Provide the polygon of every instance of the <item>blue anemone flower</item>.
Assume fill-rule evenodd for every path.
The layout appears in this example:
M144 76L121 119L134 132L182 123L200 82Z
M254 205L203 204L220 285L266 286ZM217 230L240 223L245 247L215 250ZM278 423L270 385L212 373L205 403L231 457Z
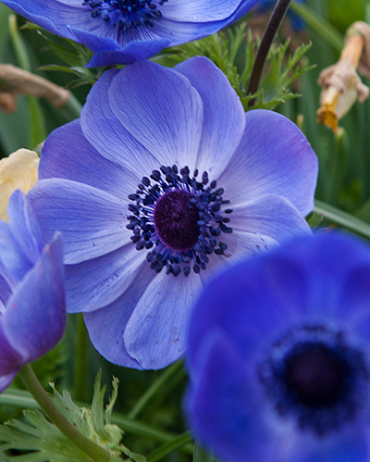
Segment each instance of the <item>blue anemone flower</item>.
M2 0L3 3L35 23L57 35L65 37L83 44L95 53L88 66L91 67L130 63L151 57L166 47L174 46L210 35L229 25L244 15L256 4L257 0L64 0Z
M57 234L48 246L44 244L39 226L27 200L20 190L16 190L10 198L7 211L10 223L0 221L0 392L4 390L11 382L22 365L33 361L44 355L56 345L63 335L66 319L64 276L63 259L61 238Z
M210 283L199 299L190 322L188 341L188 363L192 383L185 402L190 425L198 438L224 460L274 462L365 462L369 459L370 371L370 248L363 243L347 236L327 234L316 237L298 239L255 259L243 262L226 271Z
M206 281L222 267L299 235L311 233L303 217L312 210L317 173L317 159L305 137L293 123L279 114L263 110L255 110L245 113L238 97L223 73L208 58L196 57L170 69L147 60L105 72L90 92L79 119L59 128L48 137L42 151L38 182L29 194L46 239L59 229L63 234L66 268L68 312L83 312L92 342L100 353L113 363L138 368L161 368L181 357L185 350L185 332L191 308Z

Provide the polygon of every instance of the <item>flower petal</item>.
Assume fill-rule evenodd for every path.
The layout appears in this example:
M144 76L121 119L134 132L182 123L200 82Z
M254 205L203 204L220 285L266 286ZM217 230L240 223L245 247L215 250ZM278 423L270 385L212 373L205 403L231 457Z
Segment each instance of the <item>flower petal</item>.
M175 279L172 274L168 275L163 270L150 283L138 301L124 332L124 342L130 356L136 359L143 369L157 369L162 368L182 357L186 348L186 342L185 335L192 306L200 292L202 285L199 275L191 272L187 278L182 272Z
M134 245L131 243L114 251L93 259L72 265L66 265L65 269L66 275L67 299L68 313L85 312L90 312L107 305L111 303L124 293L136 277L139 269L146 257L145 252L138 253Z
M233 14L239 8L241 3L246 3L239 0L188 0L184 2L183 0L172 0L161 5L161 13L166 18L176 22L199 22L200 20L204 22L210 22L224 20Z
M113 112L127 130L147 149L156 157L161 165L171 166L175 163L180 168L187 165L192 170L194 169L199 147L203 124L203 111L201 97L185 77L173 70L148 61L127 66L117 74L109 88L109 101ZM154 81L161 84L153 85Z
M124 294L112 303L104 308L95 311L91 313L84 313L84 317L91 341L96 349L107 359L111 362L123 366L132 367L138 369L142 369L142 365L127 353L127 348L124 342L124 332L128 322L141 296L151 282L157 276L156 272L150 269L150 265L145 262L142 266L139 273Z
M228 246L228 251L234 259L247 256L248 254L261 252L267 250L273 245L282 244L295 237L307 235L311 235L312 233L308 224L291 203L283 197L270 194L272 195L263 196L252 202L235 207L231 217L230 225L233 229L233 233L229 235L225 241Z
M133 180L140 181L143 171L143 165L147 166L149 171L144 174L150 174L153 169L159 169L158 160L137 141L132 136L122 125L113 113L109 104L108 92L113 78L119 70L113 69L105 71L91 90L83 107L80 121L82 130L85 137L100 154L110 160L121 165L125 171L131 172Z
M111 161L101 155L86 139L82 132L79 119L77 119L53 131L48 137L42 149L42 153L39 171L39 179L53 178L62 178L72 180L89 185L107 192L116 196L122 199L127 199L128 195L136 190L140 177L136 178L132 171L126 171L121 165ZM69 148L72 143L74 149ZM64 141L69 139L69 144Z
M202 98L204 113L203 129L197 165L200 172L207 171L213 179L217 179L226 167L239 144L244 131L245 123L245 113L239 98L231 86L225 75L209 59L202 57L194 57L176 66L175 70L186 76Z
M40 223L44 234L45 241L50 241L54 233L58 230L63 234L66 264L76 263L101 256L130 242L131 232L126 227L127 203L105 192L84 184L62 179L47 179L39 181L29 193L30 198L33 208Z
M245 361L228 337L219 331L212 331L202 339L202 345L199 352L197 375L192 378L190 392L186 398L185 406L191 426L198 438L205 444L215 450L217 456L225 460L233 460L237 462L248 460L265 460L266 453L271 449L273 434L264 422L264 402L262 394L255 385L256 379L245 366Z
M308 142L296 125L281 115L271 111L261 110L254 110L246 113L246 123L245 134L228 167L219 179L218 183L225 189L225 195L233 204L239 204L266 194L278 194L287 198L299 211L305 217L313 208L313 201L318 169L318 161Z
M44 355L59 342L63 334L66 322L65 295L63 261L63 252L61 239L58 235L51 244L46 246L41 257L32 270L22 280L9 300L2 321L3 330L10 344L22 357L22 363L30 362Z
M44 244L39 224L27 198L20 190L16 190L10 198L7 210L10 222L10 229L20 248L24 254L33 264L37 262L44 247Z

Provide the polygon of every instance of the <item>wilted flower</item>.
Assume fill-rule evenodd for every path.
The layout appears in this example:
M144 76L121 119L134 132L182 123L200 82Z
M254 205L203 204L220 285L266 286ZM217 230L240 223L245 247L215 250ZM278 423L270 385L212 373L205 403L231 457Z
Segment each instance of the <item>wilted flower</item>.
M19 189L26 193L34 186L38 178L38 174L39 158L36 152L25 149L19 149L19 150L0 160L0 220L8 220L7 209L8 202L11 195L16 189Z
M188 362L191 384L185 403L190 425L198 438L224 460L239 462L257 460L261 462L310 462L339 461L365 462L369 460L368 427L370 407L370 248L364 244L345 236L322 235L317 237L299 239L262 256L239 264L220 275L206 288L195 307L190 323L188 342Z
M361 82L361 80L356 71L357 67L362 74L369 78L370 76L370 25L360 21L355 23L348 29L347 34L346 44L337 63L323 70L320 74L318 82L322 89L320 100L321 107L317 111L318 122L324 124L329 127L336 133L338 129L338 120L343 117L357 100L362 103L368 98L369 92L369 88Z
M237 261L244 256L262 251L297 235L311 233L303 217L312 210L317 171L317 159L304 136L291 121L271 111L254 110L245 114L241 102L221 71L207 59L198 57L186 61L172 70L151 62L142 62L105 72L90 92L80 118L54 131L46 140L42 153L39 174L41 179L29 194L46 238L50 238L57 229L63 233L67 283L67 308L69 312L83 311L92 342L101 354L114 363L139 368L161 368L181 357L185 350L185 332L191 307L203 287L203 283L221 267Z
M210 35L232 23L241 17L254 6L257 0L220 0L216 1L202 0L73 0L66 1L51 0L2 0L3 3L35 23L57 35L82 43L95 53L89 64L90 67L129 63L151 57L166 47L174 46Z
M8 211L10 223L0 221L0 384L0 391L4 390L11 382L22 365L33 361L44 355L58 343L64 331L66 319L65 296L62 246L61 239L58 235L47 246L43 242L38 224L27 200L21 191L17 190L12 195L9 202Z

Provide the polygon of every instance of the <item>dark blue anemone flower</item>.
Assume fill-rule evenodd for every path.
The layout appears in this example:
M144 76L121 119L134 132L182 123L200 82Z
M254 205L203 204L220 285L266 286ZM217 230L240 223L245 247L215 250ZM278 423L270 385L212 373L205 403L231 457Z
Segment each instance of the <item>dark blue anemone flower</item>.
M225 460L271 462L367 462L370 456L369 424L370 420L370 248L366 245L345 235L329 235L299 239L262 256L239 264L220 275L208 285L198 301L190 321L188 359L191 384L186 401L186 409L191 427L198 438Z
M90 67L130 63L151 57L166 47L174 46L210 35L227 26L241 17L255 5L258 0L31 0L2 0L3 3L30 20L53 33L73 40L83 44L95 53L89 64Z
M311 233L304 218L312 209L317 173L317 159L306 139L294 123L276 113L259 109L245 113L238 97L223 73L207 59L198 57L189 60L171 69L146 61L107 71L92 88L79 119L59 128L48 137L42 151L38 182L29 194L46 240L58 229L63 233L67 284L67 308L69 312L84 312L86 324L93 343L100 353L113 363L137 368L161 368L181 357L185 350L185 333L191 308L206 281L222 267L286 241L294 236Z
M33 361L44 355L58 343L64 332L66 317L63 259L61 238L57 235L48 246L44 244L39 226L27 200L21 191L17 189L10 198L7 211L10 223L0 221L0 392L4 390L11 382L22 365Z

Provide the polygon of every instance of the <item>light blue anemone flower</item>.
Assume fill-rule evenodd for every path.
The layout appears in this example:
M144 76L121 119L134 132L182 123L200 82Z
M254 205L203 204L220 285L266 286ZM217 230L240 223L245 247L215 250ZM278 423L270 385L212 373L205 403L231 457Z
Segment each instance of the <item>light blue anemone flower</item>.
M62 245L60 236L54 237L49 245L44 244L38 224L27 200L20 190L16 190L10 198L8 208L9 223L2 221L0 223L0 392L4 390L11 382L22 365L33 361L44 355L58 343L64 332L66 317L64 275Z
M188 365L191 379L191 386L186 399L186 408L190 425L198 438L224 460L274 462L365 462L369 460L370 376L370 247L348 236L327 234L316 237L299 239L262 256L239 264L220 275L210 283L201 296L194 310L189 329Z
M130 63L151 57L166 47L174 46L210 35L229 25L244 15L256 4L257 0L31 0L2 0L3 3L35 23L55 34L65 37L83 44L95 53L88 66L91 67Z
M186 347L185 332L191 308L206 281L221 268L236 262L244 256L262 251L298 235L311 233L303 217L312 210L317 173L317 159L306 139L294 123L271 111L255 110L245 113L238 97L221 71L207 59L198 56L171 69L146 61L105 72L90 92L79 119L59 128L48 137L42 151L38 182L29 194L46 240L58 229L63 233L66 266L67 308L70 313L83 311L90 337L97 350L111 362L136 368L155 369L163 367L183 356Z

